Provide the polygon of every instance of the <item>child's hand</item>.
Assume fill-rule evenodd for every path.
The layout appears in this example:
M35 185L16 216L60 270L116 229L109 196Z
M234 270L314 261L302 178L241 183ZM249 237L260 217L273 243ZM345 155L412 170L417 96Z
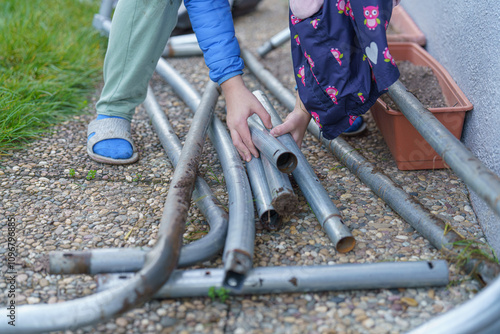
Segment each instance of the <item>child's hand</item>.
M258 157L258 151L253 144L248 126L247 119L254 114L257 114L267 128L271 128L272 124L270 116L258 100L246 87L242 79L239 75L229 79L221 84L226 99L227 113L227 117L226 122L230 132L233 143L241 156L247 162L251 160L251 155Z
M311 118L311 115L306 112L296 105L294 109L286 118L283 124L277 126L270 131L270 134L276 137L288 133L290 133L300 149L304 135L308 125Z

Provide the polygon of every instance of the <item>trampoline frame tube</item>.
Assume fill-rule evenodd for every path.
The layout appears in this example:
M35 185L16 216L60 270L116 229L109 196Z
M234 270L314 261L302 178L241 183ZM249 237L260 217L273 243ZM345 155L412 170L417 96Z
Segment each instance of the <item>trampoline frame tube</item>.
M257 52L259 56L263 58L270 52L290 40L290 31L288 27L273 36L261 46L257 49Z
M219 95L218 90L207 89L196 113L186 139L178 164L174 172L165 203L158 233L158 239L153 249L147 253L144 267L129 281L108 291L61 303L53 304L45 304L23 305L18 308L18 321L15 327L10 326L7 321L0 322L0 333L40 333L61 330L69 330L100 322L138 306L151 299L156 292L166 282L177 265L183 238L184 224L187 218L197 171L197 163L201 154L208 125L214 111L214 106ZM7 311L7 307L1 308Z
M478 170L463 178L457 173L468 186L472 175L479 177L476 172L481 171L484 178L479 182L473 181L475 185L472 189L482 185L489 190L479 193L487 200L498 199L489 205L500 204L498 192L498 177L490 171L469 152L461 142L457 139L427 110L422 105L413 95L407 92L403 85L399 83L389 87L389 95L400 108L405 115L423 136L443 158L447 164L463 173L471 168ZM269 90L291 111L294 107L295 99L292 93L286 88L247 51L242 49L243 59L248 67ZM441 228L437 228L440 224L433 219L429 219L429 215L418 202L414 202L412 208L415 215L406 217L405 220L427 239L438 249L444 244L440 241L441 235L448 235ZM483 303L474 303L475 310L469 309L470 333L474 333L478 330L485 330L499 325L497 320L500 315L499 303L488 310L489 304ZM475 261L471 261L467 264L468 268L476 267L485 282L494 282L495 286L494 293L497 301L500 295L497 290L500 281L500 277L493 278L494 275L498 275L498 268L493 268L486 263ZM402 192L389 178L379 172L366 175L367 179L383 177L386 188L382 194ZM432 326L441 327L442 333L449 333L447 325L451 325L462 316L458 311L449 315L448 322L437 319ZM398 214L403 215L398 196L391 196L392 199L383 198ZM350 167L352 172L359 177L359 164L354 164ZM354 149L348 148L344 155L345 158L350 158L355 153ZM338 137L328 145L336 150L340 142ZM379 190L372 182L366 183L376 194ZM476 315L489 314L488 319L479 321ZM471 166L462 168L456 165L465 164L471 162ZM366 162L362 162L365 167L376 170ZM456 239L456 235L452 230L451 241ZM430 331L424 330L414 333L427 333ZM456 150L461 153L451 153L450 150ZM428 328L426 323L420 328ZM492 181L491 189L488 181ZM447 138L440 143L441 138ZM312 128L310 123L308 129ZM418 123L418 127L413 123ZM490 290L486 286L485 290ZM416 115L412 116L413 111ZM476 297L470 301L474 301Z
M449 281L448 264L443 260L427 261L391 262L304 266L256 267L249 272L241 289L228 291L228 295L234 295L334 291L366 289L416 288L434 286L445 286ZM220 288L224 275L223 269L196 269L194 270L178 270L173 273L170 279L156 295L155 298L162 298L205 297L211 287ZM97 276L98 290L104 290L121 284L135 274L110 274Z
M271 230L276 230L281 224L282 217L278 214L272 204L272 199L270 190L267 182L266 181L266 176L261 158L252 157L251 161L246 162L246 169L250 182L257 212L261 225L265 228Z
M208 130L209 137L218 154L225 177L229 200L229 217L228 230L223 255L223 259L226 276L224 284L227 288L239 289L242 285L246 274L252 267L255 236L255 218L252 194L249 181L238 153L225 127L218 117L214 116ZM191 110L195 110L199 100L199 95L193 87L172 67L161 57L156 68L157 72L175 91Z
M253 117L259 117L255 115L248 118L248 124L252 139L254 144L262 155L276 168L283 173L290 173L297 167L297 157L286 147L273 136L269 132L269 131L259 124Z
M339 252L344 253L352 250L355 245L355 240L348 228L344 225L339 211L332 201L311 167L302 153L291 135L287 134L277 137L279 141L285 145L297 158L298 162L296 167L292 174L307 201L310 205L319 223L334 245L335 249ZM277 126L283 122L263 92L255 90L254 94L269 114L270 114L273 126Z

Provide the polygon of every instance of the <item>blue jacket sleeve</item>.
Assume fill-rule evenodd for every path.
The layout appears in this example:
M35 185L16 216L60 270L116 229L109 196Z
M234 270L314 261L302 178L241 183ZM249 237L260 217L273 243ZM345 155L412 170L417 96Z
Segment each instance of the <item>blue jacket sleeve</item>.
M212 80L220 84L226 80L236 75L241 74L244 67L243 61L240 57L240 50L238 42L235 36L235 31L229 4L228 0L183 0L188 12L193 29L197 37L200 47L204 54L205 63L210 69L209 75Z

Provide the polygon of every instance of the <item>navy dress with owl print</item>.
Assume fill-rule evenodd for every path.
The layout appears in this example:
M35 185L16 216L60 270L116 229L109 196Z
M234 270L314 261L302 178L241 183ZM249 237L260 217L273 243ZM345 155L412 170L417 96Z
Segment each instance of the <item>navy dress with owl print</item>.
M392 13L393 5L392 0L325 0L320 10L308 18L298 19L290 9L290 28L292 40L292 58L299 96L307 110L312 116L321 129L323 136L328 139L333 139L346 130L359 115L365 114L375 102L399 77L399 71L388 49L386 31Z

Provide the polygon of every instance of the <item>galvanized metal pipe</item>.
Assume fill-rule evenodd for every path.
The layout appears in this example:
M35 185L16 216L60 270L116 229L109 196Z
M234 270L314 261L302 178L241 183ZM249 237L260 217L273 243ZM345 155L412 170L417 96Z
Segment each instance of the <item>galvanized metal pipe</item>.
M436 286L445 286L449 281L448 267L446 261L440 260L433 261L390 262L355 264L321 265L311 266L294 266L262 267L251 269L241 289L229 291L229 295L239 295L331 291L369 289L414 288ZM178 270L174 272L171 278L157 294L156 298L169 298L202 297L207 296L210 287L221 288L224 272L220 269L197 269L184 271ZM123 275L112 274L98 276L98 291L108 289L127 281L131 275Z
M170 37L168 43L172 45L173 46L178 46L188 44L197 44L198 42L195 32L190 34L188 34L173 36Z
M262 226L267 229L272 230L277 230L281 225L281 216L277 213L272 204L272 199L266 178L262 161L262 157L258 158L252 157L251 161L246 163L246 169L250 182L259 219Z
M229 224L223 256L224 268L226 275L224 283L227 288L240 288L247 272L252 268L255 234L255 227L254 210L250 185L244 167L227 131L222 123L217 117L214 117L208 131L209 137L217 152L224 172L229 200ZM195 89L174 69L164 60L160 58L156 70L193 111L195 110L199 97Z
M173 44L167 43L164 50L162 54L163 57L179 57L200 56L204 54L200 48L198 43L173 45Z
M436 247L440 249L442 245L451 243L459 238L455 232L451 231L444 233L444 223L432 216L417 202L412 199L405 191L395 185L393 181L386 176L362 157L357 151L340 138L327 142L323 142L329 150L336 155L336 157L346 164L349 169L365 183L369 186L371 190L387 202L391 207L395 211L400 215L413 227ZM247 51L243 50L243 57L246 64L252 72L273 94L288 110L293 111L295 104L295 96L287 89ZM317 126L312 120L308 126L308 130L319 139Z
M377 168L371 164L346 142L339 137L331 141L326 141L322 138L323 144L358 177L376 194L380 197L397 213L435 247L440 250L445 244L448 249L453 242L462 239L457 233L444 227L446 223L432 215L418 202L397 185ZM288 110L293 111L295 104L295 96L286 88L248 51L242 50L243 59L252 72ZM475 272L481 280L487 283L492 282L499 272L498 266L492 263L472 258L464 267L469 272ZM312 119L308 126L308 130L319 139L317 124Z
M272 37L261 46L257 49L257 53L258 53L260 57L264 58L268 53L290 40L290 31L288 27L287 28L281 31L277 34Z
M433 319L413 330L408 333L413 334L426 334L430 333L437 334L446 334L450 333L459 334L473 334L487 332L492 328L497 328L500 317L500 276L493 283L489 285L480 292L472 299L466 302L446 313Z
M93 27L97 29L101 34L102 35L108 37L111 26L111 22L110 18L100 14L95 14L93 20L93 24L92 22Z
M322 137L318 126L313 121L308 125L308 130L331 152L347 167L380 198L390 205L392 209L396 212L435 247L440 250L443 247L451 247L451 243L462 239L457 233L450 229L449 233L445 233L446 225L442 220L431 214L409 194L401 188L395 186L394 182L379 169L369 162L359 153L343 139L339 137L334 140L329 140Z
M110 248L108 249L97 249L81 251L75 251L53 252L49 253L49 273L54 274L91 274L121 272L135 272L140 270L144 264L146 254L150 249ZM201 177L197 177L192 199L206 218L210 226L210 232L202 238L183 246L181 249L178 267L183 268L210 259L218 254L223 248L227 232L228 216L206 182ZM162 145L174 167L177 166L182 148L182 144L176 135L165 114L156 100L153 90L149 87L144 105L146 109Z
M292 173L293 176L311 207L323 229L334 245L337 251L344 253L353 249L355 245L355 240L348 228L343 224L340 213L332 201L303 154L290 134L286 134L277 138L281 142L297 156L298 162L297 167ZM254 94L271 116L273 127L282 123L281 119L265 95L260 91L255 91Z
M99 12L98 14L105 18L110 19L111 19L111 15L113 10L114 4L114 0L102 0L101 3L100 7Z
M23 305L18 308L18 321L15 327L10 326L6 321L0 321L0 333L39 333L60 330L69 330L96 323L110 318L115 315L129 310L149 300L161 288L177 265L180 250L182 243L182 235L189 208L196 175L198 161L202 150L207 128L213 113L215 104L219 95L217 90L207 89L207 93L203 97L200 107L194 118L170 185L158 233L158 240L154 247L146 256L146 263L139 273L126 283L110 290L67 302L52 304ZM7 310L6 306L1 308Z
M255 121L252 116L248 118L248 124L253 142L263 156L270 162L280 171L284 173L290 173L297 167L297 157L287 148L268 132L269 131Z
M287 216L292 214L297 211L298 204L298 200L293 190L288 174L286 174L277 169L263 154L261 159L269 190L271 194L272 200L271 202L276 211L282 216ZM257 115L250 116L250 118L254 126L258 126L262 131L267 131L261 120Z
M427 110L415 96L408 91L399 80L389 87L388 93L391 98L398 106L401 111L408 120L422 136L443 159L458 176L481 198L489 205L499 218L500 216L500 177L495 174L490 170L479 160L452 134L446 128L431 112Z
M267 158L263 156L262 161L266 179L272 200L271 202L276 211L283 216L289 216L298 211L299 204L298 199L293 190L288 174L282 173L271 164Z

